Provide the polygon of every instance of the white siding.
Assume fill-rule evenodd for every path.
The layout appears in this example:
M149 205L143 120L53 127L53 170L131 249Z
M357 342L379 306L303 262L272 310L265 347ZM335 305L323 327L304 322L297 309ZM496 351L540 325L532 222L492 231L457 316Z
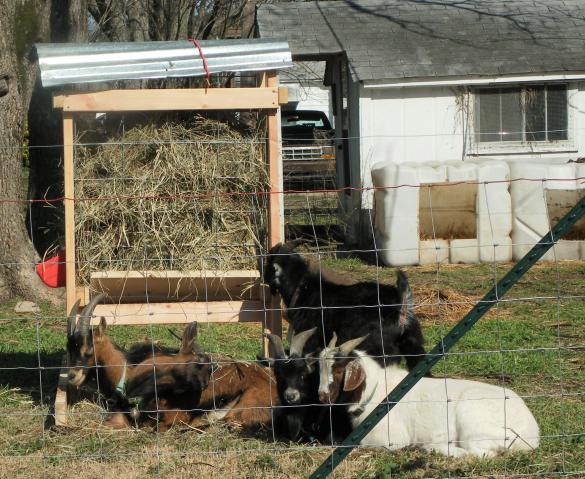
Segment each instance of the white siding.
M378 162L402 163L411 162L421 163L430 162L462 161L467 158L479 159L483 156L511 161L546 157L561 162L585 156L585 82L571 82L569 86L569 128L573 134L572 147L516 152L501 155L501 151L487 151L482 155L467 154L472 142L465 137L472 134L473 124L471 112L473 105L465 108L464 97L457 93L462 91L458 88L444 87L393 88L368 89L361 87L360 94L361 180L364 186L371 186L371 166ZM364 195L363 208L371 207L371 195Z

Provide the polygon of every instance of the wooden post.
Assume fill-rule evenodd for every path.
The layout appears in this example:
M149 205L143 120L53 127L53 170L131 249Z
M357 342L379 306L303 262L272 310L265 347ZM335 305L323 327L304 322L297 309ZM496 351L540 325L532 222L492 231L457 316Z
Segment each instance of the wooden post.
M279 109L268 111L267 122L267 136L268 140L267 153L270 188L270 193L268 201L268 206L269 216L268 220L269 228L269 248L284 240L283 214L282 173L282 166L280 144L281 134ZM271 310L268 315L266 327L274 334L282 337L282 315L280 310L281 306L280 301L276 298L271 298L270 304ZM274 72L266 72L262 77L263 86L278 88L278 75ZM270 354L268 345L265 341L265 355Z
M63 157L64 165L64 192L65 230L66 283L66 302L67 312L69 312L76 300L76 285L75 256L75 237L74 233L75 225L74 210L75 206L74 179L74 125L73 114L68 112L63 112L63 139L64 153Z
M66 426L68 418L68 404L73 401L73 395L71 389L72 389L68 384L68 374L67 353L62 358L61 368L59 371L59 376L54 405L54 422L55 426Z

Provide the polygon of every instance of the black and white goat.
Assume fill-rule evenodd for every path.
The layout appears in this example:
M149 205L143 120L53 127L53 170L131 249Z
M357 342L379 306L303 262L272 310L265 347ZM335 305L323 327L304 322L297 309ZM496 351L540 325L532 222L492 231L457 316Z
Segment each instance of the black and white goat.
M539 446L539 427L534 417L524 402L514 391L498 386L469 380L425 377L420 380L390 412L381 420L360 443L365 446L383 446L393 450L411 445L457 457L468 455L492 457L503 451L533 450ZM320 380L319 395L321 402L347 404L353 426L357 427L370 413L401 381L408 373L394 364L384 368L362 351L354 349L365 341L364 337L351 340L335 348L335 335L328 347L322 350L319 357Z
M351 430L351 424L343 406L336 406L330 407L319 404L318 391L319 377L317 363L317 357L309 355L304 357L303 350L306 342L315 332L317 327L297 334L291 338L289 353L285 352L281 338L272 334L266 334L274 350L274 357L271 362L273 367L280 404L275 410L275 431L277 435L293 441L306 441L310 442L314 440L324 441L329 439L344 438Z
M412 296L406 275L398 270L396 286L367 281L357 282L339 281L330 270L320 273L315 266L286 245L278 244L270 250L264 269L264 282L269 285L273 295L280 294L286 307L286 317L296 334L317 327L317 332L309 338L305 346L305 351L318 351L328 343L336 330L341 342L366 335L368 337L361 347L371 355L377 357L381 364L398 363L403 355L409 368L414 367L422 358L425 353L423 337L420 325L413 312Z

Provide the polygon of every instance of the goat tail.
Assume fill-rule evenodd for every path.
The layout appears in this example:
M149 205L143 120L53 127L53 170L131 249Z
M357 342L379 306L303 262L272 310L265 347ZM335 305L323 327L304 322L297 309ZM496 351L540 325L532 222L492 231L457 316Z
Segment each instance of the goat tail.
M404 330L409 322L414 319L414 301L412 292L406 275L402 270L398 269L397 272L397 281L396 286L398 290L399 294L401 307L400 310L399 323L402 330Z

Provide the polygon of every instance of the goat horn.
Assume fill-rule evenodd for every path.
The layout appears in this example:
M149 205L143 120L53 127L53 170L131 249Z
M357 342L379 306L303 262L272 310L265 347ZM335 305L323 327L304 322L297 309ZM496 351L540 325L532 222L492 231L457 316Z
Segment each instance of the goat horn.
M318 327L314 327L314 328L304 331L293 336L291 340L289 357L292 357L293 355L298 357L302 356L303 349L308 339L314 334Z
M100 293L93 298L84 308L80 314L80 316L77 327L79 328L79 331L82 336L87 336L89 333L90 324L92 315L94 310L96 306L102 299L106 297L106 293Z
M327 348L332 349L336 346L337 340L337 336L335 332L334 332L332 337L328 345L327 344Z
M367 335L361 337L349 340L344 343L337 348L338 351L342 357L346 357L362 343L366 339Z
M75 331L76 321L80 303L80 299L78 299L74 304L69 314L67 322L67 333L68 337L69 337L73 336Z
M264 335L272 346L274 350L275 355L275 359L286 359L287 357L284 350L282 339L278 336L274 334L268 333L264 333Z

